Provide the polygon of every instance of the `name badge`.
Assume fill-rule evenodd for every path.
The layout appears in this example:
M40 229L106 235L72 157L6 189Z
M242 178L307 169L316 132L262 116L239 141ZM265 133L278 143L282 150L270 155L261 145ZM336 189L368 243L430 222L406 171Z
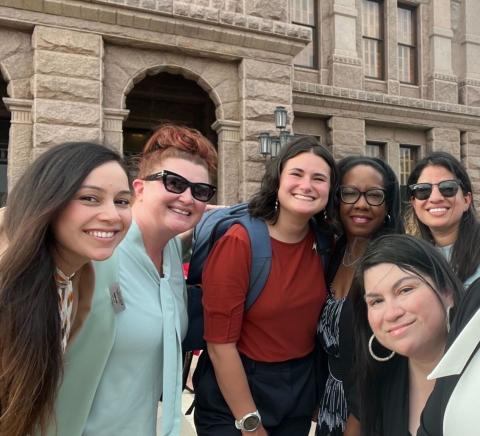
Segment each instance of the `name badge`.
M121 292L120 287L118 282L114 282L110 287L110 292L112 305L115 313L118 313L124 311L126 307Z

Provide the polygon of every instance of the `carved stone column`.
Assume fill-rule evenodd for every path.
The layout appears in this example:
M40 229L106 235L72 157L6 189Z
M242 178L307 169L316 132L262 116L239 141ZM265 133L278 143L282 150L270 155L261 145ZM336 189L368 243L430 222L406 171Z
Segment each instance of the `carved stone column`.
M32 154L33 145L32 138L33 129L32 120L32 108L33 100L10 98L3 98L6 107L11 113L8 153L8 168L7 173L9 191L31 162L33 157Z
M115 149L121 153L123 152L123 123L127 118L130 111L125 109L104 108L103 113L103 130L104 144L110 146Z
M241 145L240 138L240 122L229 120L217 120L212 124L212 128L217 132L218 138L218 155L217 184L218 188L217 195L217 200L218 204L224 204L228 205L236 203L240 200L238 189L240 184L239 175L239 169L240 149Z

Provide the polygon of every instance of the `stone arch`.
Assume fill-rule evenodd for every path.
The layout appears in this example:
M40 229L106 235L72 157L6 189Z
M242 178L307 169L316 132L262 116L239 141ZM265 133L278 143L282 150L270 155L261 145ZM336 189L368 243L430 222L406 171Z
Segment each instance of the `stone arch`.
M237 63L161 51L106 45L104 57L104 79L103 92L104 114L104 140L106 144L118 147L122 143L122 123L129 113L125 109L126 97L136 84L149 75L155 75L163 72L180 75L197 83L208 95L215 105L216 120L212 126L219 136L217 145L219 156L218 173L218 202L225 204L238 202L239 170L237 165L233 165L240 160L240 112L239 67Z
M33 74L33 51L31 47L31 34L14 30L4 29L0 29L0 39L2 43L0 46L0 71L3 77L8 84L7 92L10 98L23 99L32 99L32 95L30 82Z
M199 86L207 92L216 106L216 119L239 120L239 106L238 65L234 62L227 62L161 51L143 50L135 48L106 45L105 50L104 64L105 68L104 93L104 108L125 109L125 97L135 84L144 78L147 74L154 75L160 72L166 72L183 75L187 79L195 81Z

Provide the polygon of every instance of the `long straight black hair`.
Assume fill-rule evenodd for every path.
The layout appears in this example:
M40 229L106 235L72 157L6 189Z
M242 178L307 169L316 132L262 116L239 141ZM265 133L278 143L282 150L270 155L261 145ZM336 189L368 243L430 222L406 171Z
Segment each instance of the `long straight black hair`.
M473 197L469 209L464 212L459 225L459 229L457 238L453 245L450 261L451 266L462 282L465 282L476 270L480 264L480 224L477 218ZM466 170L461 163L455 157L448 153L444 152L433 152L418 162L408 178L407 184L410 185L417 183L420 176L424 169L428 166L439 166L444 168L451 172L460 182L460 187L464 195L471 194L473 192L470 178ZM422 238L434 244L435 242L430 228L419 220L412 206L413 212L413 217L419 229Z
M356 270L351 292L354 315L356 363L356 369L358 377L360 398L360 419L362 431L362 436L382 436L379 427L381 404L381 391L385 382L395 371L396 366L400 364L401 356L396 355L387 362L378 362L371 357L368 350L368 342L372 334L368 320L367 307L365 300L364 275L365 271L382 263L389 263L395 265L403 270L413 274L426 283L428 279L439 297L451 293L456 307L463 291L463 286L449 266L443 255L430 244L413 236L392 234L381 236L370 243ZM378 354L385 357L391 353L379 344Z
M8 197L4 225L5 233L9 244L0 261L0 436L25 436L38 430L43 434L51 418L56 394L63 373L59 305L58 294L54 277L55 267L52 253L55 243L52 225L59 214L69 203L81 186L86 177L96 168L108 162L117 162L126 170L118 153L106 147L90 143L65 143L46 151L29 167L17 182Z

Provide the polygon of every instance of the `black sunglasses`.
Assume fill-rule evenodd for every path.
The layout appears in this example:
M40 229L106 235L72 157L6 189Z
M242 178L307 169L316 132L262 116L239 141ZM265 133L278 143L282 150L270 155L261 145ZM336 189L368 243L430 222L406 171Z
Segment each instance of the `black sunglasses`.
M348 186L340 186L340 198L343 203L350 204L355 204L359 199L363 195L367 203L371 206L379 206L384 203L385 199L385 190L381 188L374 188L363 191L358 190L356 187Z
M449 197L453 197L456 195L461 184L459 180L454 179L452 180L448 180L442 181L438 183L421 183L413 184L409 186L410 191L413 197L419 200L425 200L429 198L432 192L434 186L438 186L438 189L442 196L447 198Z
M209 201L216 193L216 186L205 183L193 183L182 176L168 170L164 170L147 176L142 180L151 181L162 180L164 186L167 191L172 193L179 194L183 193L190 187L192 195L196 200L203 202Z

